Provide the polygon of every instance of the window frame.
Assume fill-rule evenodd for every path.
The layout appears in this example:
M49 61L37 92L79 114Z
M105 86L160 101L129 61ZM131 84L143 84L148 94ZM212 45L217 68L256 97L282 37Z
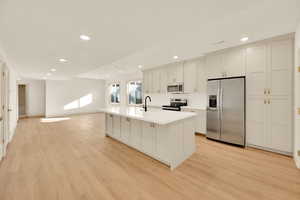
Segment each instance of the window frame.
M109 101L111 105L120 105L121 103L121 83L119 82L113 82L109 84ZM111 99L111 92L110 92L113 85L119 85L120 93L119 102L112 102Z
M129 84L133 82L140 82L141 84L142 101L143 99L143 95L144 97L143 90L143 81L140 79L135 80L137 79L133 80L130 80L126 82L126 98L127 102L126 100L128 106L137 106L135 107L142 106L143 104L143 102L140 103L142 104L130 104L129 101Z

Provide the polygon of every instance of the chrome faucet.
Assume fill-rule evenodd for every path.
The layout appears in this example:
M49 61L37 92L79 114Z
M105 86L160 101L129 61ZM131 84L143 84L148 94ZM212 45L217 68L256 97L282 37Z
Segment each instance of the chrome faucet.
M144 102L144 111L147 112L147 100L149 97L150 103L151 101L151 97L150 96L146 96Z

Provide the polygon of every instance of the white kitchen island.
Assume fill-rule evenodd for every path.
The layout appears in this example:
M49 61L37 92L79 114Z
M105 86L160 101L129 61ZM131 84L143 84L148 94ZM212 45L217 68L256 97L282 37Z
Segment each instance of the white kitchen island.
M119 141L167 165L172 169L175 168L189 157L195 152L195 124L194 122L196 114L191 112L179 112L159 110L144 112L142 108L138 107L111 107L99 109L100 112L106 113L106 127L105 131L106 135Z

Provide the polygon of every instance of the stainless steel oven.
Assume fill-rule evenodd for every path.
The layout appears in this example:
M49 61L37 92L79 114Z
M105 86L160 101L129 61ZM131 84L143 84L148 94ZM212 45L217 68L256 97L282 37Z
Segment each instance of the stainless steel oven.
M170 93L178 94L179 93L183 93L184 91L184 87L183 83L175 83L173 84L169 84L167 87L167 92Z

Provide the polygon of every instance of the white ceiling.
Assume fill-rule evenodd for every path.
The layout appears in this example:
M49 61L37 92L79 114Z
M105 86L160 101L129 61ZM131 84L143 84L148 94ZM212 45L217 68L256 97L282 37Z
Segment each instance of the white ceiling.
M250 42L295 31L297 23L300 19L300 0L228 0L224 1L216 0L136 0L120 1L87 0L83 1L65 0L51 0L47 1L35 0L20 1L16 0L0 0L0 47L4 49L9 60L23 77L42 78L52 68L58 69L49 79L60 79L76 77L97 78L109 78L117 74L136 73L140 64L147 68L173 62L172 56L178 55L180 59L186 59L198 56L205 53L240 44L239 39L244 36L249 36ZM91 36L91 41L81 41L78 36L84 34ZM68 63L58 63L59 58L68 58ZM221 45L211 45L220 40L226 41Z

